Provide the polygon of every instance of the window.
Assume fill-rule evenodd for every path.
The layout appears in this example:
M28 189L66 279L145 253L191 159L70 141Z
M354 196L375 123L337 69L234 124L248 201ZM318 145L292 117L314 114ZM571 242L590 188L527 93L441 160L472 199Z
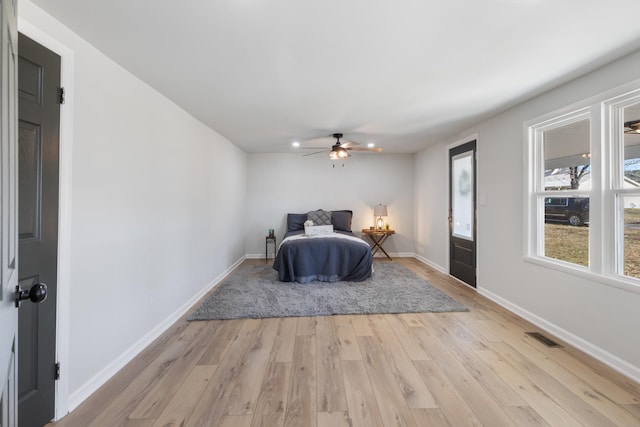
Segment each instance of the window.
M606 117L612 124L610 138L617 149L613 151L612 166L612 196L615 206L615 222L616 226L613 231L616 237L615 273L640 280L640 95L632 94L607 102Z
M589 266L589 203L591 184L591 129L589 115L589 110L581 110L573 114L548 121L541 125L533 128L532 143L534 151L540 154L539 161L535 168L532 196L532 204L537 212L545 212L535 220L539 222L537 230L544 237L536 242L536 255L554 259L562 262L585 267Z
M526 124L527 136L525 155L526 208L525 259L578 274L597 275L606 283L640 292L640 82L617 92L596 97L560 114L551 114Z

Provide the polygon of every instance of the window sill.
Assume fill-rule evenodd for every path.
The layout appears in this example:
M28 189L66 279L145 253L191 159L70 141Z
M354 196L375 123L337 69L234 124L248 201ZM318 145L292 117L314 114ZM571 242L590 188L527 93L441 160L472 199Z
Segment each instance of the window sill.
M586 267L573 266L547 258L528 256L523 256L524 261L544 267L583 278L591 281L633 293L640 294L640 280L618 276L608 276L597 274L588 270Z

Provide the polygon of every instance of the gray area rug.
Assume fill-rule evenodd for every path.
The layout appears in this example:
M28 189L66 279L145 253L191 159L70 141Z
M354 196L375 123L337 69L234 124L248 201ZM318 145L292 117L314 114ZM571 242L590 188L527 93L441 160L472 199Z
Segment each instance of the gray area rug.
M313 282L304 284L277 281L277 273L270 264L242 266L233 272L206 300L187 320L210 320L250 318L320 316L342 314L362 314L469 311L468 309L401 265L393 262L374 263L375 271L370 279L362 282Z

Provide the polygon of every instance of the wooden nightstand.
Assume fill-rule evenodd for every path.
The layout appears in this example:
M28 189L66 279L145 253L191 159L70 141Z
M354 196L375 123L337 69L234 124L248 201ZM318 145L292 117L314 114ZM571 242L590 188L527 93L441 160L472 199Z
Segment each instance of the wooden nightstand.
M362 233L370 238L373 244L372 251L372 255L376 254L379 249L386 255L388 259L392 259L382 246L387 239L390 235L395 234L395 230L385 229L373 229L375 230L367 229L362 229Z

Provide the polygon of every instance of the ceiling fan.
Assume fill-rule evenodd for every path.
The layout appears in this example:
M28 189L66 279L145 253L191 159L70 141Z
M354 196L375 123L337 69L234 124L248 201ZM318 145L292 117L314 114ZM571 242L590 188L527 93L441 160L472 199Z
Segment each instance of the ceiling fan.
M336 139L336 143L332 146L330 151L323 147L303 147L303 149L311 149L322 150L316 152L303 155L304 156L309 156L329 151L329 158L332 160L341 160L350 157L349 151L371 152L378 153L382 152L382 148L366 147L358 147L358 143L352 141L348 141L344 143L341 143L340 138L344 137L342 133L335 133L330 136Z
M640 120L636 120L632 121L626 122L624 124L625 131L623 132L626 134L640 134Z

